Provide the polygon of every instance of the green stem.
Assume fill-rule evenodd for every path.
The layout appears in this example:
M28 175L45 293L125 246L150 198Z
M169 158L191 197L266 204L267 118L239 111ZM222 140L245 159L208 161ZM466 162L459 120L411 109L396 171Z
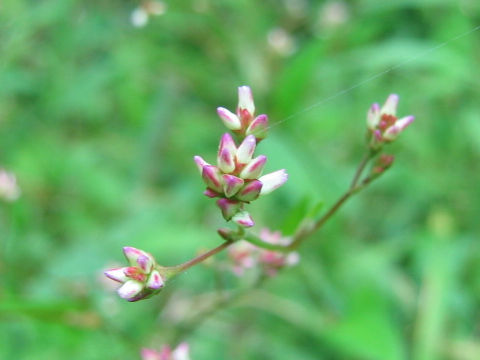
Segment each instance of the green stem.
M353 178L350 186L350 190L355 188L365 168L365 167L370 160L375 154L375 152L371 150L369 152L365 153L357 169Z
M351 196L357 193L369 184L374 179L369 177L368 177L362 181L359 186L358 183L365 168L368 163L378 152L371 150L364 155L355 173L349 188L329 209L326 213L317 220L313 222L305 222L298 228L293 237L293 242L287 247L291 251L299 247L304 240L323 226L338 210Z
M231 241L225 241L224 243L196 257L182 264L167 268L163 268L163 273L166 274L167 278L170 278L194 266L212 256L223 250L234 243Z

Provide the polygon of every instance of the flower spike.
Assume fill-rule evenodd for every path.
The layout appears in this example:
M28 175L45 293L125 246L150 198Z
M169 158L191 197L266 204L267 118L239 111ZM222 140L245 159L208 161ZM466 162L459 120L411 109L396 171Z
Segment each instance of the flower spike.
M265 176L261 176L267 160L267 156L261 155L254 157L254 153L258 142L267 137L268 119L267 115L262 114L255 117L255 107L251 89L247 86L242 86L238 88L239 99L236 114L222 107L217 108L217 112L224 124L242 140L238 147L231 135L227 133L222 135L217 154L217 165L212 165L199 156L193 158L207 187L204 193L207 197L214 198L218 197L217 204L221 211L223 216L227 221L232 220L241 226L248 227L255 225L249 214L243 210L244 205L256 199L261 195L271 192L282 185L288 178L285 170L280 170Z

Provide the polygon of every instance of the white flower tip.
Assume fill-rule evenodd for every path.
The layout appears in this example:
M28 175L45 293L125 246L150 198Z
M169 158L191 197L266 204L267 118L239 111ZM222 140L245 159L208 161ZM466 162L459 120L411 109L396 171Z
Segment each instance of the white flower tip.
M200 156L194 156L194 162L195 162L200 173L201 174L202 174L203 168L206 165L210 165Z
M236 156L237 161L242 164L246 164L249 163L252 158L254 152L256 147L256 139L254 135L249 135L245 137L245 138L238 148Z
M125 274L123 268L115 268L113 269L112 269L104 271L104 275L112 280L123 283L124 282L128 280L128 279Z
M217 109L217 113L221 119L225 126L231 130L239 130L241 127L241 122L238 117L227 109L222 107L218 107Z
M117 290L118 295L122 298L130 301L132 300L143 290L144 286L143 284L137 281L134 280L130 280L126 282Z
M408 116L407 116L398 120L397 121L397 122L402 129L402 130L406 128L409 125L415 120L415 117L412 115Z
M386 114L395 115L396 113L399 100L399 96L396 94L390 94L381 110L381 114Z
M288 175L285 169L280 170L276 171L263 176L258 179L263 185L261 190L260 195L265 195L270 193L284 184L288 179Z
M238 89L238 97L239 95L238 108L241 109L245 109L253 116L255 109L254 103L253 96L251 89L249 86L240 86Z

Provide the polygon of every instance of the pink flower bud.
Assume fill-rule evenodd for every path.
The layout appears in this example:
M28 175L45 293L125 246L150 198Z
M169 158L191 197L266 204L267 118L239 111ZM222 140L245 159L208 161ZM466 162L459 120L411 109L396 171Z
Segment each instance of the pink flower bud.
M227 197L231 197L235 195L244 184L244 180L235 176L226 174L227 175L223 175L224 187L224 192Z
M391 94L387 99L381 110L381 115L386 114L396 116L397 108L399 100L399 96L395 94Z
M217 204L221 210L223 216L227 221L231 219L233 216L239 212L242 206L242 203L238 201L224 198L220 198L222 199L217 200Z
M226 133L222 137L219 146L217 161L218 161L218 166L224 173L228 173L232 172L235 168L235 158L237 150L235 143L230 134Z
M220 108L217 108L217 112L226 127L231 130L237 130L241 129L241 123L239 118L234 114L228 110L222 107L218 107Z
M147 287L151 289L156 290L161 288L165 285L164 284L163 280L158 271L154 270L155 271L152 271L148 280L146 284Z
M268 126L268 119L267 115L263 114L258 116L251 122L246 131L246 135L253 135L255 136L257 140L261 140L267 136Z
M205 161L202 157L198 156L194 156L194 160L196 164L198 169L199 169L200 174L202 174L203 168L205 166L210 164Z
M220 195L220 194L209 188L208 188L204 191L204 195L211 198L219 197Z
M240 211L242 212L238 212L235 216L233 216L232 220L239 225L245 227L251 227L255 224L249 213L245 211Z
M117 290L117 292L120 297L129 301L135 301L133 300L141 293L144 288L144 284L141 283L135 280L130 280L126 282Z
M246 109L252 118L255 112L255 107L253 97L253 95L250 87L246 86L242 86L238 88L238 110L241 111Z
M370 130L374 131L377 127L379 123L380 119L380 107L378 103L374 103L370 108L367 114L367 125Z
M220 170L215 166L211 165L207 165L203 167L202 176L202 177L209 188L219 193L221 193L223 189L223 187L221 175Z
M240 200L245 202L249 202L255 200L260 194L262 187L262 182L258 180L253 180L244 186L244 188L237 194L236 198Z
M132 266L136 266L140 267L144 271L149 273L148 269L151 269L154 263L154 259L153 256L146 252L132 247L123 247L123 251L126 258Z
M281 186L286 182L288 178L288 174L286 172L284 168L280 170L276 171L263 176L258 179L263 185L261 190L260 195L265 195L270 193Z
M256 140L254 135L248 135L243 141L239 147L237 151L236 158L237 162L241 164L246 164L250 162L251 160L256 147Z
M414 116L406 116L396 121L395 124L386 129L385 132L383 136L385 140L390 141L391 141L395 140L399 133L400 133L414 121Z
M116 269L111 269L104 272L105 275L109 278L115 281L123 283L129 280L124 271L125 268L114 268Z
M254 179L258 178L261 174L263 170L265 164L267 160L267 156L261 155L250 161L246 167L241 171L240 176L241 178L246 179Z

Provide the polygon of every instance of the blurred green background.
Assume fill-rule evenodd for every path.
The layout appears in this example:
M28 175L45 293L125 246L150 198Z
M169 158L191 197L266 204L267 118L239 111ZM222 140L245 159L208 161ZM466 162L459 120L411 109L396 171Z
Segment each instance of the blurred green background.
M192 359L381 359L480 359L480 185L480 31L455 39L480 24L480 3L476 0L319 1L297 0L194 0L157 2L159 14L141 18L136 1L6 0L0 6L0 165L16 174L23 194L15 203L0 203L0 359L139 359L139 349L184 340L190 342ZM401 95L399 115L415 114L418 120L387 150L396 155L396 164L376 184L355 198L300 250L302 263L268 282L235 305L228 306L189 331L188 320L221 285L230 288L247 286L249 279L237 279L229 272L202 265L173 280L161 295L132 305L116 297L113 285L103 279L101 270L124 262L120 248L126 244L152 252L163 265L174 265L220 242L214 231L225 224L213 202L202 195L204 186L191 159L196 153L213 162L219 137L225 130L215 112L217 105L235 109L237 85L251 85L259 113L268 113L274 127L258 150L270 157L266 170L287 169L291 179L282 189L250 206L258 229L266 226L289 233L304 209L320 201L329 206L346 188L364 149L365 113L372 102L382 102L392 91Z

